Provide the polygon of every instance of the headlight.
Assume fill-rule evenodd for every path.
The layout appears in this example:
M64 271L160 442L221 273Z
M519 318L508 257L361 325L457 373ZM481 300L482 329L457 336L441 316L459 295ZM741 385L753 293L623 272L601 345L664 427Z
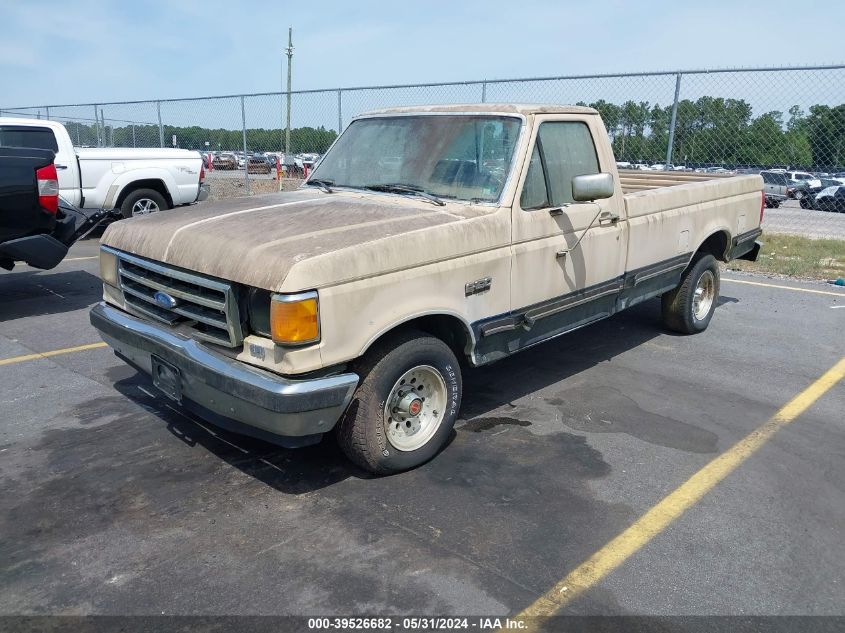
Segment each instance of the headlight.
M101 248L99 261L100 265L100 274L103 282L115 287L120 287L118 276L118 258L113 250L105 248Z
M271 337L275 343L283 345L300 345L317 342L320 337L318 295L316 291L311 291L292 295L273 294L270 306L270 323Z

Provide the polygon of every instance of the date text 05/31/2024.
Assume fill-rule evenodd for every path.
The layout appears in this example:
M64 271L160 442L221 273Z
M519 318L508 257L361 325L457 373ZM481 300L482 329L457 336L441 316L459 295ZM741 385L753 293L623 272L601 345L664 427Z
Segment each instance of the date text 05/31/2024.
M307 625L309 630L369 630L373 631L386 630L410 631L419 630L520 630L527 628L527 622L517 619L490 617L405 617L401 619L389 617L319 617L308 619Z

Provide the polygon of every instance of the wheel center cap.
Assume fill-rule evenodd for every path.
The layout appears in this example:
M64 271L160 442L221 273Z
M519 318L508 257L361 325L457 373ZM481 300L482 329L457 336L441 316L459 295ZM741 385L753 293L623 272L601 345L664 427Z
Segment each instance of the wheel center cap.
M402 395L396 407L397 412L402 416L409 417L415 417L419 415L423 407L422 399L415 394L413 390L411 390Z
M408 410L411 416L417 416L420 412L422 408L422 404L421 400L417 398L412 401L408 406Z

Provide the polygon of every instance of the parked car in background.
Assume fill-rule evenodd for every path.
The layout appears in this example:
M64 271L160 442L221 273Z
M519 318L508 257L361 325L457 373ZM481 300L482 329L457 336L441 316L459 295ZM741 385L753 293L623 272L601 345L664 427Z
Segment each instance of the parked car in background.
M84 209L120 209L124 217L159 211L204 200L208 196L202 159L196 151L170 148L75 148L67 131L61 123L47 120L0 118L0 146L44 149L55 153L55 167L58 173L59 193L72 206Z
M254 154L247 159L247 172L252 173L269 174L274 168L275 163L268 157L262 154Z
M787 178L795 183L796 185L801 184L805 184L810 187L815 187L820 185L819 178L808 172L786 170L785 173Z
M836 188L842 186L842 183L837 179L825 178L821 178L821 184L816 187L805 187L802 189L803 195L799 201L801 208L805 209L822 210L830 210L832 209L822 208L817 204L816 199L823 191Z
M235 170L238 166L238 159L234 154L228 153L220 153L215 155L212 162L214 169L227 170Z
M63 259L74 242L116 212L99 210L86 214L60 198L58 175L54 161L54 151L45 149L0 147L0 268L11 270L18 261L40 269L52 269Z
M838 180L827 179L816 177L809 179L801 179L797 180L793 179L788 179L788 198L797 200L802 202L809 197L811 197L826 187L841 184ZM783 172L787 175L791 172Z
M789 181L784 172L772 171L761 171L760 174L763 179L763 189L765 196L765 203L768 208L777 208L784 201L788 198L788 193Z
M802 208L806 205L811 209L832 212L845 213L845 185L837 184L837 185L825 187L815 194L807 197L802 201Z
M295 155L294 164L301 170L308 168L309 172L320 159L320 154L314 153L303 153Z

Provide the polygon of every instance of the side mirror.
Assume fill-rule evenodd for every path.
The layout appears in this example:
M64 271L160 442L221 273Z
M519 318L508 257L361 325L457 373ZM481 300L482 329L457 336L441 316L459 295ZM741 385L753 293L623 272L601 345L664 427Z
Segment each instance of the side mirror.
M573 200L579 202L591 202L600 199L606 199L611 197L615 194L614 187L613 176L609 173L599 173L597 174L592 174L577 176L572 179L572 192Z

